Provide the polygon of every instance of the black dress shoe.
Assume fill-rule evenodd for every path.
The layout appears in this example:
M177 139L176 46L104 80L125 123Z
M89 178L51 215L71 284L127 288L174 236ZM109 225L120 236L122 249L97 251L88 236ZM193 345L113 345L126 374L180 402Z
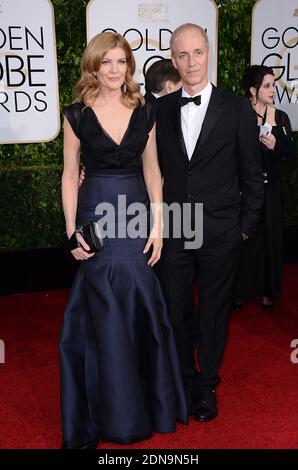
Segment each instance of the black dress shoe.
M215 391L210 389L201 389L198 394L198 396L195 405L194 417L197 421L204 422L209 421L217 417L217 403Z
M84 445L78 448L81 449L96 449L98 444L98 440L94 440L92 441L91 441Z
M274 304L272 303L267 304L263 303L262 302L261 307L262 309L268 312L271 312L273 310L274 306Z
M232 304L232 307L231 307L233 311L241 311L243 307L243 303L239 302L234 302L236 303Z
M99 441L99 439L95 439L81 446L77 446L71 447L65 443L62 444L61 449L96 449Z

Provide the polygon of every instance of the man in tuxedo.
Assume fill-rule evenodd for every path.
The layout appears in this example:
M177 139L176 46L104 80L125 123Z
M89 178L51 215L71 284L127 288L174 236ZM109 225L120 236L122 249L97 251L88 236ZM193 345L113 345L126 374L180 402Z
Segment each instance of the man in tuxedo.
M215 390L220 381L218 370L223 355L234 280L241 245L245 239L251 237L257 226L263 201L263 181L256 120L248 100L221 91L211 84L208 78L209 47L207 34L199 25L185 24L176 29L172 34L171 43L172 60L182 80L182 89L159 99L156 129L159 158L164 178L164 202L168 204L177 203L181 206L189 202L191 209L191 225L197 209L196 203L203 203L203 242L201 247L196 249L186 248L184 237L165 239L161 265L163 285L176 338L190 414L200 421L207 421L217 416L217 404ZM193 289L197 274L199 299L198 316L199 343L197 353L199 372L195 369L192 338Z
M160 59L152 64L148 69L145 74L145 89L146 93L144 95L146 102L150 102L155 103L159 97L160 97L173 92L181 88L181 80L179 74L177 70L170 59Z

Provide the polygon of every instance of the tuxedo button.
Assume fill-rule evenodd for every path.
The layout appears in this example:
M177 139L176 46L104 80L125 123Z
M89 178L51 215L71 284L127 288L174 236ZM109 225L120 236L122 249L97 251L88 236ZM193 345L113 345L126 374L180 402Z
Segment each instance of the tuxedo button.
M189 171L188 174L188 176L193 176L193 172L191 171Z
M188 200L194 200L194 195L189 194L188 196Z

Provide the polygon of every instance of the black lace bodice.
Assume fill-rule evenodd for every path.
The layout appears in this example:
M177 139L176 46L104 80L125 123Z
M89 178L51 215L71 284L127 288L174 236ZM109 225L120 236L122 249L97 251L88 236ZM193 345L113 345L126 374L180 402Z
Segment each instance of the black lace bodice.
M75 134L79 138L81 145L81 155L83 164L87 170L118 169L140 169L142 164L141 157L146 145L148 139L148 135L155 122L154 108L148 103L144 106L140 106L134 109L129 122L125 133L119 145L109 135L100 124L94 111L83 103L75 103L65 108L64 113L68 120Z

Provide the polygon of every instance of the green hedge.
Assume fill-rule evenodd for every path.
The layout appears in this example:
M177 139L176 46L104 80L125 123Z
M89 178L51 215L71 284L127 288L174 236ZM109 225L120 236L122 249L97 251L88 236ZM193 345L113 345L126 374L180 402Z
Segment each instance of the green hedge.
M53 141L48 143L4 145L0 146L0 186L1 190L0 211L1 216L0 247L1 251L59 246L63 229L63 221L60 192L60 180L62 165L62 133ZM218 78L218 87L238 93L242 92L240 85L243 71L250 60L250 47L251 13L255 0L218 0L219 10ZM80 59L86 44L85 15L87 2L82 0L67 2L63 0L52 0L55 12L60 98L61 109L73 101L73 86L79 75ZM298 224L298 166L291 172L285 172L283 176L286 204L286 223L291 224Z
M46 248L52 246L60 246L64 224L60 201L61 199L61 165L48 165L46 166L19 166L7 168L0 168L0 186L2 196L0 200L1 227L0 234L0 249L3 251L36 248Z

